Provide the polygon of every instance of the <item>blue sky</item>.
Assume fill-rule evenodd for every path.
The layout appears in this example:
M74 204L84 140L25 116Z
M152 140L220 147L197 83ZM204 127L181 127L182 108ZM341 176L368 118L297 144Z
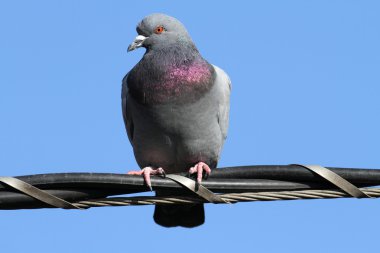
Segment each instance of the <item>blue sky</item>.
M192 1L186 3L179 1L4 1L0 5L0 62L1 66L0 85L0 175L11 176L42 173L67 172L106 172L123 173L137 168L123 125L120 103L121 80L126 72L134 66L145 52L141 49L127 54L127 47L136 35L135 28L137 22L150 13L161 12L174 16L184 23L203 56L212 63L224 69L229 75L233 84L229 133L219 166L301 163L340 167L380 168L379 146L380 40L379 1L236 1L222 2ZM152 219L153 207L96 208L85 211L41 210L1 211L1 252L132 252L136 250L155 252L200 252L210 249L221 252L248 250L255 252L345 252L372 251L378 250L379 200L342 200L325 200L247 203L232 205L206 205L206 224L196 229L167 229L156 226Z

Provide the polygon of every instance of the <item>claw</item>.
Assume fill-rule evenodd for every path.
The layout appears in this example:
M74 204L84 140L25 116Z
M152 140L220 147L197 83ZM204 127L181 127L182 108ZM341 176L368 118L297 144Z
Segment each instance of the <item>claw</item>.
M164 170L160 167L160 168L157 169L157 173L158 175L162 175L164 179L166 176L166 174Z
M163 175L164 177L166 176L165 172L161 167L156 169L154 169L151 167L146 167L139 171L131 171L126 174L133 175L143 175L144 180L150 191L154 191L153 190L151 183L151 175Z
M207 179L212 170L210 168L206 163L200 162L195 165L195 166L190 168L188 173L191 174L197 172L197 183L200 184L201 184L203 175L203 171L205 174L204 179Z

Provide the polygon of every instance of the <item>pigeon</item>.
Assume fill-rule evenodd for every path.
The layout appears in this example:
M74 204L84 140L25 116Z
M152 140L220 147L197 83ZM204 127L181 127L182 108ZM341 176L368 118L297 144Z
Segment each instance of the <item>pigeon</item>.
M229 116L231 82L228 76L222 69L207 62L201 55L183 24L175 18L164 14L156 13L143 18L136 28L138 35L128 48L128 52L144 46L146 51L142 58L126 75L122 81L122 111L127 134L133 148L134 156L141 170L127 173L134 175L143 175L145 182L152 191L150 176L184 172L195 175L198 183L208 176L217 165L223 145L227 135ZM179 226L191 228L203 224L205 219L203 203L192 205L174 205L164 206L156 205L154 215L155 223L165 227L174 227ZM161 196L171 193L157 190L156 195Z

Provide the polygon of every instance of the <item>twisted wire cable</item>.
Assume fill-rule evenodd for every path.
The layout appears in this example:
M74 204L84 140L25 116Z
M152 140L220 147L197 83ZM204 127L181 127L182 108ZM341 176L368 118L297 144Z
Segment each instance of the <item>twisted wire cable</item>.
M264 201L289 200L316 199L348 198L353 197L348 194L340 190L300 190L298 191L289 191L267 192L252 192L238 193L218 194L225 202L230 203ZM210 203L202 198L195 197L175 196L162 197L146 196L142 196L140 197L116 197L81 201L73 203L75 205L80 208L102 207L113 206L122 206L145 205L160 205L183 204L206 203ZM371 198L380 198L380 188L359 188Z

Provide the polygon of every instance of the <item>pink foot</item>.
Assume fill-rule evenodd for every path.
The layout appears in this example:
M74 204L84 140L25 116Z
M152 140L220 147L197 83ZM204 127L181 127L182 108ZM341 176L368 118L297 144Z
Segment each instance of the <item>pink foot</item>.
M139 171L131 171L126 174L131 175L143 175L144 179L145 182L151 191L153 191L151 184L151 181L150 176L153 175L164 175L165 177L165 172L161 167L156 169L153 169L153 167L146 167Z
M210 175L211 171L210 167L205 163L201 162L198 163L189 169L189 174L193 174L193 173L197 172L197 182L200 184L202 180L203 171L205 171L206 175L206 177Z

